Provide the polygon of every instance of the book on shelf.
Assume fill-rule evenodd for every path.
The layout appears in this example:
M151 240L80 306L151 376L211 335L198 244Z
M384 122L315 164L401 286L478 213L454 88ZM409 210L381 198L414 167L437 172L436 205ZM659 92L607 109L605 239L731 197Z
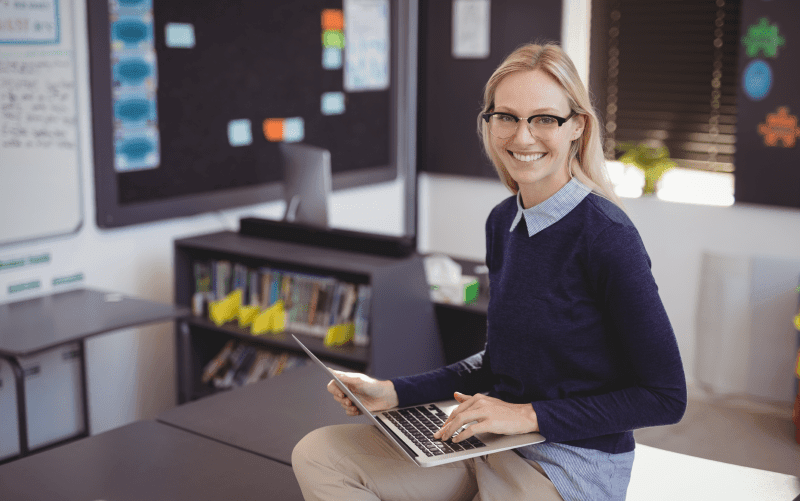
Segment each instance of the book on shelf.
M213 379L215 387L220 388L228 388L233 386L238 373L246 362L254 353L255 348L244 344L238 344L228 356L228 363L225 371L218 372Z
M246 379L243 384L250 384L259 380L268 372L275 358L275 354L273 352L265 350L259 350L256 355L255 359Z
M204 316L208 315L208 304L211 300L212 290L212 272L211 263L206 261L195 261L193 264L193 270L195 285L195 292L192 298L192 310L194 315L199 316Z
M224 369L226 369L229 363L229 358L237 343L233 340L229 340L218 354L208 362L204 368L201 380L204 383L208 383L220 372Z
M261 304L260 276L259 270L255 269L248 269L248 300L246 304L252 306L257 306Z
M232 271L230 261L224 260L217 261L213 261L214 265L212 268L212 278L214 285L214 290L215 300L220 300L226 297L229 292L231 292L231 279Z
M223 348L204 368L202 380L203 384L210 384L218 389L226 389L246 385L270 377L274 377L292 368L303 365L308 361L305 357L285 352L277 352L230 340Z
M353 342L362 346L368 344L369 299L372 291L368 284L357 284L343 281L331 276L310 274L269 267L254 268L227 260L199 260L192 263L195 276L195 293L192 297L194 314L200 316L209 316L211 308L216 312L219 302L230 298L233 291L241 295L241 301L235 303L239 314L214 315L215 322L221 324L238 318L240 328L250 328L253 334L264 333L263 327L256 328L254 320L278 302L282 301L281 317L286 319L279 324L286 330L325 339L332 326L347 325L354 333Z
M352 314L354 310L355 303L357 296L357 290L355 284L345 283L341 292L342 296L340 303L340 308L333 323L338 324L348 323L352 318Z
M355 310L354 321L354 344L358 346L365 346L369 344L369 336L368 332L369 314L371 296L372 290L370 285L363 284L359 286L358 294L358 298Z

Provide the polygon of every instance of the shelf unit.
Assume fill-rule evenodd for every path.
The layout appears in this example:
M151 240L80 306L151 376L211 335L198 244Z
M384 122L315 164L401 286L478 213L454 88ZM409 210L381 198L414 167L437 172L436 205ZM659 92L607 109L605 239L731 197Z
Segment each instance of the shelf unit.
M198 260L226 260L253 268L270 267L301 273L330 276L346 282L371 285L372 291L369 313L369 346L327 347L319 337L295 333L320 359L383 379L426 371L443 365L445 358L437 329L433 305L429 298L422 257L418 255L402 258L387 257L244 235L229 231L215 233L176 240L174 244L175 260L175 304L189 307L194 290L193 261ZM252 336L249 330L230 323L219 326L205 318L190 316L177 321L178 402L184 403L213 393L218 390L201 383L200 379L204 365L219 352L229 339L239 339L257 347L303 354L288 332Z

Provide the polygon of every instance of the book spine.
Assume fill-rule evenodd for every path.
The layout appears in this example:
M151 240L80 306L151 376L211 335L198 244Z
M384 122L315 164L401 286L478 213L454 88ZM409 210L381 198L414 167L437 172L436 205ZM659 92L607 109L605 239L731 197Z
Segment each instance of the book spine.
M247 346L240 357L239 363L234 372L234 383L239 386L243 385L248 376L253 363L254 363L256 357L257 349L251 346Z
M272 276L272 270L268 268L259 268L260 290L260 300L259 305L261 309L265 309L271 306L270 297L270 292Z
M308 325L313 326L319 302L320 290L321 285L319 280L312 280L311 285L310 295L308 307L308 316L306 320Z
M247 304L251 306L261 306L261 287L260 272L256 269L248 269L248 289L249 291Z
M335 282L332 293L333 296L329 312L329 325L334 325L338 323L341 300L345 286L342 282Z
M270 286L270 306L276 302L280 299L281 273L273 270Z
M215 295L217 300L224 299L231 290L232 271L230 262L225 260L215 261L215 271L216 269L215 278L216 286Z
M372 290L370 285L361 285L359 288L354 323L354 344L358 346L365 346L369 344L369 334L368 330L369 320L369 314Z
M234 349L236 344L234 340L229 340L222 349L212 360L208 362L204 369L201 379L202 383L208 383L223 369L224 369L229 362L229 358Z

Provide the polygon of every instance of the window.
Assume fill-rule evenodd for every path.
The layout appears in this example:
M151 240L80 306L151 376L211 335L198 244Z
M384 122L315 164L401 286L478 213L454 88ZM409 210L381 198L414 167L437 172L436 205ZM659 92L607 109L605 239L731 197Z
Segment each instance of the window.
M654 147L667 146L672 159L683 169L731 173L734 169L736 122L737 61L740 0L593 0L592 5L592 40L590 88L606 127L606 151L609 158L616 158L622 153L616 149L623 143L643 143ZM722 183L730 184L731 174L719 177Z

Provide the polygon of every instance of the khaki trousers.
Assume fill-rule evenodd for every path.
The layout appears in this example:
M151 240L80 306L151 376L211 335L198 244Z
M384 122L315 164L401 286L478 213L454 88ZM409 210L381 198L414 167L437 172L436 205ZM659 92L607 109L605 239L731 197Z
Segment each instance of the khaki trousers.
M563 500L538 463L523 458L511 450L434 467L419 467L410 461L373 425L354 424L330 426L315 430L302 439L293 450L292 465L306 501L336 500L349 501L383 500L388 501L415 500L458 501Z

